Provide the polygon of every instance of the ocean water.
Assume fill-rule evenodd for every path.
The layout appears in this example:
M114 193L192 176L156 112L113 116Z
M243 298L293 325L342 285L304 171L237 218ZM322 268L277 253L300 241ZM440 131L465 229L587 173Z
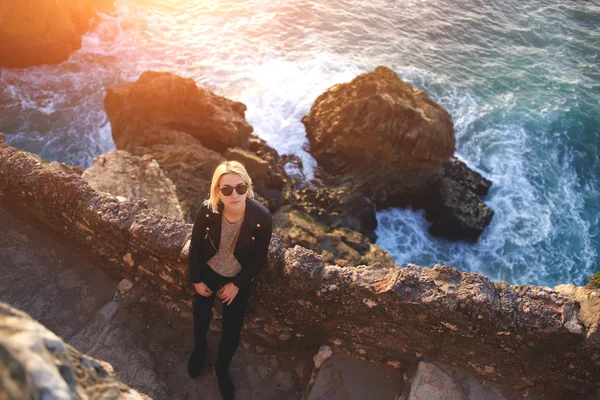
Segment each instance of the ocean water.
M401 267L410 262L430 267L438 263L484 274L514 284L556 285L562 283L584 284L591 273L599 270L600 239L598 229L600 182L600 4L596 1L518 0L397 0L339 0L319 1L297 0L116 0L116 13L103 16L99 25L84 37L82 48L60 65L0 70L0 130L8 135L8 144L52 159L88 168L94 157L114 148L103 102L106 88L137 79L144 70L167 71L194 79L197 83L248 105L246 116L257 134L280 152L296 154L304 161L306 175L310 178L316 162L303 149L307 142L301 119L318 95L333 84L345 82L380 65L386 65L448 109L455 123L458 157L495 183L485 201L496 211L492 222L476 244L454 243L427 234L427 223L420 211L391 209L378 212L378 244L392 254Z

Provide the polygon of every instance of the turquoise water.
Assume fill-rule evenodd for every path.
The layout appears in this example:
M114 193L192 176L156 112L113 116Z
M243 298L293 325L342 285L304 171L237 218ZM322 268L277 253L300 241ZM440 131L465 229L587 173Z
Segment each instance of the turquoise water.
M304 0L202 1L123 1L117 1L117 13L105 16L98 27L84 37L83 48L61 65L0 71L0 130L8 134L8 143L46 158L88 167L95 156L114 148L102 102L106 87L137 79L145 69L162 70L189 77L221 94L244 102L248 106L247 117L257 133L281 153L295 153L304 160L306 174L310 179L315 162L303 149L307 139L300 118L308 111L314 99L328 87L384 64L394 69L403 79L424 90L450 112L455 122L458 157L495 183L485 201L496 210L495 218L476 244L454 243L427 235L427 223L420 212L408 210L379 211L378 244L390 251L401 266L410 262L430 266L439 263L486 274L493 279L552 286L561 283L584 284L591 273L600 269L598 225L600 182L600 4L588 1L492 1L342 1L312 2Z

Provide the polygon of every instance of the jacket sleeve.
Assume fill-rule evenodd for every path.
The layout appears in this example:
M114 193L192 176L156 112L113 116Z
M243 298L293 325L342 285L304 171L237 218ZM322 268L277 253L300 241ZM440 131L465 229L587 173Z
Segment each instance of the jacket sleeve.
M240 272L236 277L233 282L240 289L248 287L253 279L259 272L262 267L266 264L268 256L268 251L272 234L272 217L270 213L268 213L262 222L264 231L259 235L255 245L249 265Z
M198 283L203 281L202 267L201 263L203 259L204 239L205 232L204 231L202 221L202 216L204 212L204 207L201 207L196 216L195 222L193 226L192 234L189 251L188 262L188 274L192 283Z

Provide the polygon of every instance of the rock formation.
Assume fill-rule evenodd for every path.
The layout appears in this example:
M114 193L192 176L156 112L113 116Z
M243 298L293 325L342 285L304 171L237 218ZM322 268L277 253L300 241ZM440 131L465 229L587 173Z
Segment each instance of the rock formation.
M96 17L96 11L106 12L112 8L113 0L21 0L19 1L4 1L0 3L0 14L2 18L0 22L0 67L19 68L43 64L57 64L66 60L73 51L78 50L81 46L81 35L87 31L91 25L90 20Z
M112 367L108 363L88 357L66 344L58 337L25 313L11 307L7 303L0 302L0 399L33 399L42 398L65 399L85 398L92 399L110 399L137 400L148 399L118 380Z
M179 77L172 74L147 71L136 81L108 89L104 104L111 125L113 138L118 149L125 150L137 156L148 156L155 159L175 185L177 195L187 222L192 222L201 203L208 195L212 173L217 164L228 159L235 159L244 163L252 174L256 193L267 201L271 209L277 209L283 201L283 191L286 184L285 173L277 163L278 155L258 138L250 137L253 129L245 120L246 105L217 95L211 91L197 86L193 80Z
M211 90L197 87L193 79L179 77L167 72L145 71L136 82L124 84L107 89L104 105L111 125L113 138L118 149L128 150L134 146L149 148L158 144L188 144L187 134L199 141L204 147L218 152L222 152L248 138L254 129L245 121L244 113L246 109L245 105L214 94Z
M175 192L175 187L171 180L166 177L156 160L148 156L136 157L125 151L119 150L113 150L95 158L92 166L84 171L81 176L86 181L96 190L127 198L134 197L144 198L148 200L148 207L157 209L166 216L183 219L182 211Z
M319 96L310 111L303 119L311 146L311 151L322 167L329 171L335 170L342 171L358 167L370 169L383 168L392 165L394 170L408 178L428 176L432 171L453 155L455 148L454 130L451 117L441 106L434 102L422 91L416 89L399 78L394 71L384 67L378 67L371 73L362 74L349 83L335 85Z
M451 117L443 108L420 91L400 79L393 70L378 66L373 72L360 75L349 83L335 85L318 97L309 112L303 119L310 145L310 152L329 175L326 179L327 186L339 186L344 192L364 195L379 207L405 207L424 208L432 224L431 233L457 240L464 239L476 240L494 213L477 198L483 193L464 183L472 181L491 183L471 171L452 157L455 149L454 129ZM365 228L360 232L369 235ZM467 177L474 174L475 178Z
M326 264L321 256L299 246L285 250L275 234L269 252L269 265L256 281L246 334L269 346L282 346L289 350L320 346L326 339L332 347L343 349L376 363L392 365L414 364L424 356L431 355L442 362L455 364L486 380L501 382L520 391L539 387L552 398L567 398L573 393L595 395L600 376L600 291L565 284L554 288L492 282L484 276L442 266L426 269L412 264L405 268L387 268L378 263L368 266L342 266ZM46 226L106 260L106 268L119 269L155 285L163 293L156 305L183 312L191 308L186 263L191 225L170 218L147 208L146 202L139 199L122 200L95 190L79 177L49 167L34 157L0 142L0 192L3 197L3 207Z

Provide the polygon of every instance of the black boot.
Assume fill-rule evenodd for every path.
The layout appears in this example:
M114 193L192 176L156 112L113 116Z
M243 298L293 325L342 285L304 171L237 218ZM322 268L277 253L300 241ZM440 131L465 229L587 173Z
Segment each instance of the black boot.
M203 366L207 348L205 347L201 347L199 348L195 348L191 354L188 363L188 373L190 378L194 379L199 376Z
M229 374L228 368L217 365L215 369L218 381L220 393L221 393L223 400L234 400L234 387L233 383Z

